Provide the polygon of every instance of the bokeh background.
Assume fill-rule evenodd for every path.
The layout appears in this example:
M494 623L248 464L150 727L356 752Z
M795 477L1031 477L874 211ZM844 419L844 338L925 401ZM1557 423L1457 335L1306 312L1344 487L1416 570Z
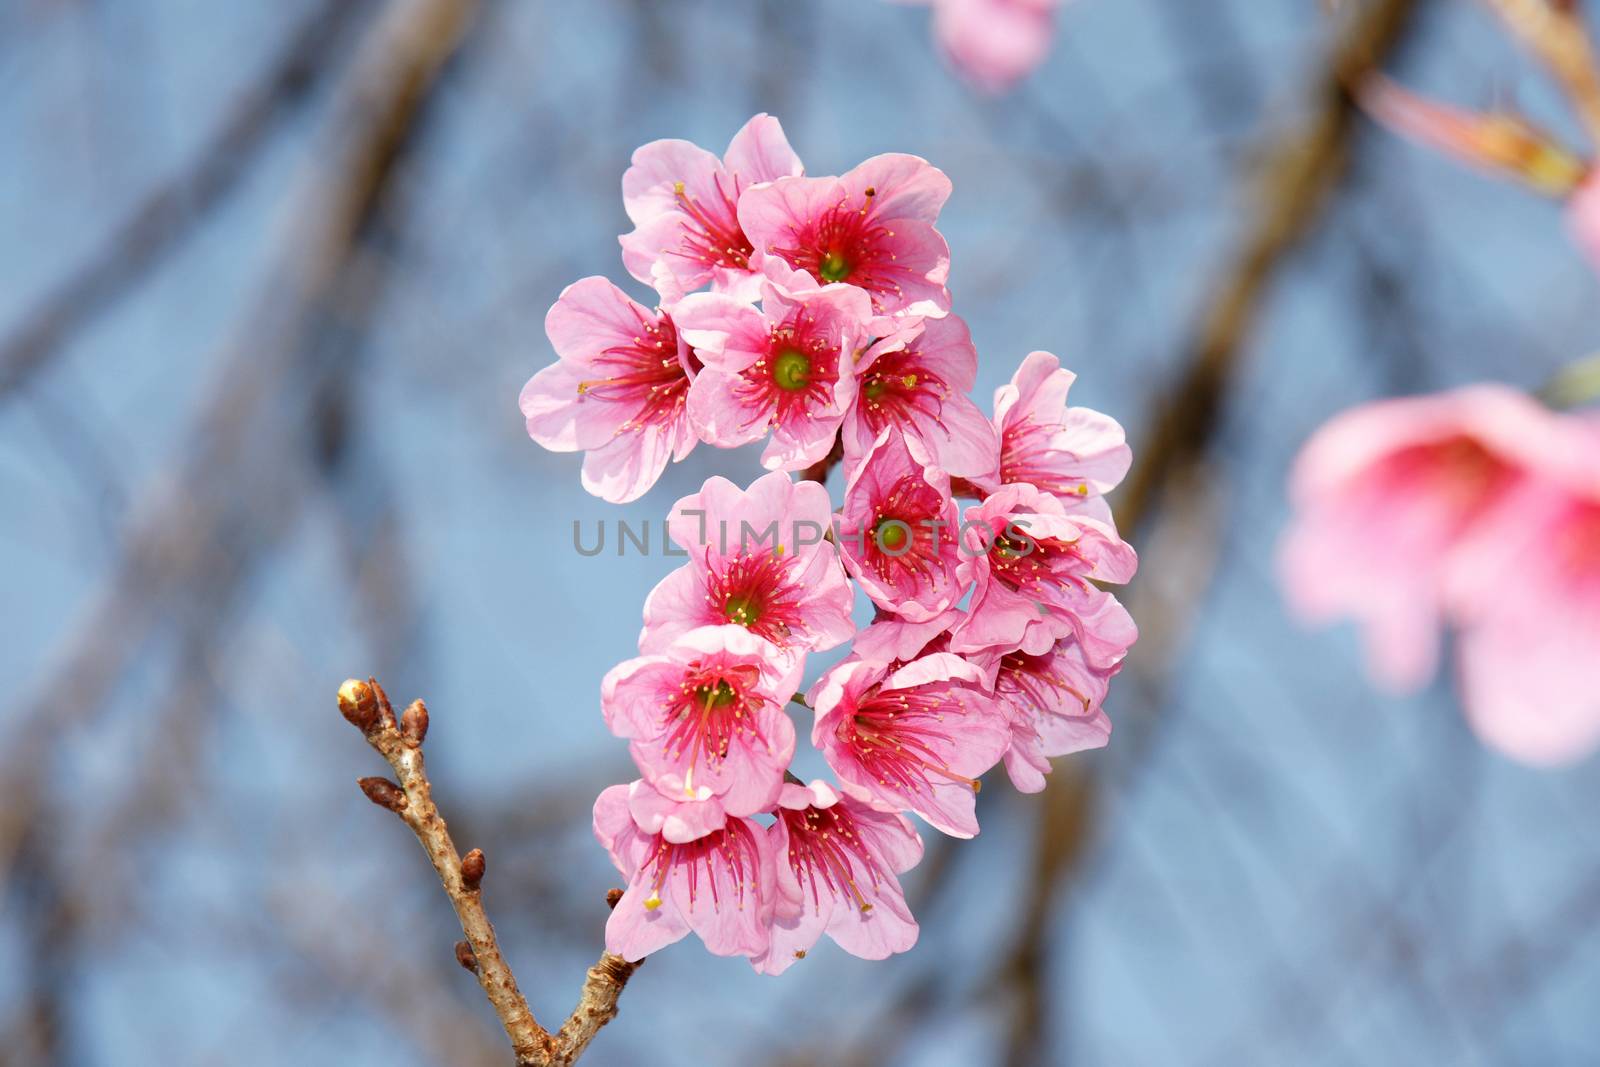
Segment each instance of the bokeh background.
M1483 750L1462 724L1448 677L1412 699L1373 693L1348 628L1310 634L1287 618L1272 576L1288 463L1312 428L1352 402L1491 378L1531 387L1600 344L1600 286L1562 235L1558 206L1469 174L1350 115L1329 70L1377 58L1408 84L1472 106L1511 102L1566 130L1554 96L1481 7L1462 0L1321 4L1305 0L1076 0L1047 66L1008 97L980 97L940 63L921 8L857 0L289 0L270 3L0 1L0 832L0 1062L20 1064L500 1064L510 1059L478 987L452 961L455 921L410 833L359 796L352 779L384 769L333 707L340 679L375 673L398 699L427 698L435 793L460 845L488 851L487 903L538 1017L563 1019L600 945L612 870L587 825L595 793L632 775L598 715L599 678L633 650L642 599L672 560L574 552L572 523L652 522L711 473L753 479L755 452L696 451L639 503L616 509L581 492L576 457L546 454L525 438L515 400L522 381L551 359L541 319L565 283L599 272L647 298L619 267L620 177L634 146L671 135L719 149L754 111L778 114L812 174L837 173L882 150L920 153L951 174L952 292L979 345L982 404L1030 349L1051 349L1081 375L1074 397L1123 421L1146 468L1132 530L1145 561L1129 600L1146 633L1107 705L1118 730L1109 749L1062 760L1045 795L1020 797L994 775L976 842L936 848L910 880L924 935L913 953L872 965L825 946L777 981L687 942L648 960L586 1061L598 1064L1576 1064L1600 1062L1600 776L1593 761L1563 772L1526 770Z

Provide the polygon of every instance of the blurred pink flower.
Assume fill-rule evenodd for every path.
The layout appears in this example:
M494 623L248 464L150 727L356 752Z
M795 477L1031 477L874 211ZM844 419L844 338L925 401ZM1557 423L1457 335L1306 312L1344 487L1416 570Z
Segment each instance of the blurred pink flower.
M1011 728L1011 743L1003 757L1009 777L1019 792L1041 792L1051 771L1050 758L1106 746L1113 728L1102 708L1111 680L1121 668L1121 661L1102 667L1090 666L1078 641L1070 637L1058 641L1042 655L1030 655L1019 650L1004 654L992 653L998 660L994 689L996 700L1006 712Z
M809 951L825 933L850 954L874 961L911 948L918 938L918 925L908 909L897 875L914 867L923 855L922 841L908 820L899 814L876 810L818 780L808 786L792 783L784 785L775 823L768 829L776 862L776 900L770 948L751 962L760 973L780 974Z
M788 473L774 472L757 479L747 491L718 476L707 480L700 491L676 502L667 523L672 540L690 557L688 562L663 579L647 597L639 646L642 653L661 653L683 634L698 627L736 623L797 658L807 651L833 648L849 639L856 629L850 617L854 595L833 545L823 539L833 521L828 491L814 482L793 483Z
M758 956L766 951L775 898L774 861L766 828L750 819L728 817L707 827L699 814L715 810L693 802L665 806L643 781L627 785L613 785L602 792L594 807L594 832L629 885L609 918L606 929L606 950L633 962L694 932L714 955ZM635 815L630 797L646 793L645 811L652 817L643 825ZM667 807L689 810L690 817L675 819L664 813ZM704 831L700 836L678 840L684 833L667 836L669 827L685 832Z
M1055 13L1062 0L899 0L910 3L931 3L933 7L934 31L938 43L952 64L975 86L989 93L1005 92L1040 65L1047 56L1054 34Z
M723 159L687 141L670 139L651 142L636 150L622 181L625 208L636 229L620 238L625 266L635 279L650 285L669 303L709 283L718 290L754 300L758 292L759 258L739 225L736 210L741 193L752 184L803 174L803 165L790 146L776 117L759 113L734 136Z
M837 539L846 568L873 602L881 609L914 621L924 621L945 612L963 596L968 568L961 556L958 537L959 515L946 473L930 464L929 458L915 441L886 428L851 475L845 489Z
M747 189L738 204L738 218L750 240L766 257L762 268L779 283L796 289L789 275L799 270L817 283L847 283L868 292L877 311L939 316L949 311L950 297L945 285L949 270L949 249L935 225L940 211L952 190L947 175L919 157L888 153L871 158L840 177L784 178Z
M602 683L602 709L608 726L617 736L631 740L630 751L644 778L668 797L685 800L717 798L729 815L746 816L771 809L795 747L795 731L784 707L799 686L801 663L738 625L697 628L683 635L662 653L628 660L608 673Z
M1587 255L1596 271L1600 273L1600 168L1591 172L1589 176L1571 196L1568 209L1569 227L1579 246Z
M958 652L1016 648L1031 655L1044 655L1061 637L1075 636L1090 665L1102 669L1118 663L1137 638L1137 628L1123 606L1094 582L1127 583L1137 570L1137 555L1109 524L1088 516L1071 515L1058 499L1026 483L1007 484L966 512L962 537L973 559L975 582L967 617L955 633L950 647Z
M1331 419L1308 441L1293 468L1290 491L1296 514L1280 549L1280 572L1289 603L1306 621L1321 622L1349 616L1361 624L1371 673L1385 687L1402 690L1418 686L1434 673L1445 605L1445 581L1456 552L1485 516L1499 508L1521 509L1525 469L1560 451L1553 415L1522 392L1501 386L1474 386L1432 396L1381 401L1356 407Z
M1132 461L1123 429L1114 419L1091 409L1067 406L1068 392L1076 377L1071 371L1061 368L1057 356L1037 350L1024 359L1009 384L996 389L994 425L1001 443L998 465L981 484L993 487L999 484L1027 483L1055 496L1072 509L1110 522L1110 512L1100 498L1121 482ZM1078 499L1084 501L1083 508L1072 507Z
M1600 691L1594 684L1595 663L1600 662L1600 415L1570 416L1546 412L1547 432L1536 461L1525 468L1520 489L1505 505L1482 513L1475 528L1452 555L1444 593L1450 620L1459 628L1458 656L1462 698L1469 721L1484 741L1517 760L1536 765L1566 764L1590 754L1600 742Z
M968 839L979 832L974 808L979 777L998 763L1010 740L1008 725L987 690L987 679L980 668L952 653L933 653L891 672L885 664L857 660L841 663L818 680L809 697L816 714L812 738L848 794L882 808L911 810L942 832Z
M559 358L527 381L518 400L530 437L546 448L557 452L586 451L581 479L586 491L616 504L641 497L658 479L669 459L681 460L697 442L686 408L691 379L699 367L666 314L648 311L603 277L588 277L568 286L546 317L545 330Z
M852 366L855 350L866 345L872 313L867 294L852 286L835 285L787 293L768 283L764 286L762 311L723 294L691 294L671 310L682 336L705 364L690 392L687 410L704 440L718 447L735 447L755 441L773 431L761 461L768 469L799 470L819 461L829 452L857 388Z
M936 319L912 317L896 321L894 329L865 352L856 363L858 397L846 416L843 437L847 467L854 467L882 432L889 428L921 443L939 466L955 477L975 477L993 470L998 449L994 428L969 396L977 376L977 354L966 325L957 315Z

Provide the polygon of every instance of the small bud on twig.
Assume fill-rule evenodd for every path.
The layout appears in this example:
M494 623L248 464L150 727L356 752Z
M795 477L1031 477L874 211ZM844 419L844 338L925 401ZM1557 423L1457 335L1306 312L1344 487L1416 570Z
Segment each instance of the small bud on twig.
M420 747L426 736L429 725L429 716L425 705L421 699L413 701L402 714L402 733L404 741L411 747Z
M408 805L408 800L403 790L393 782L381 777L363 777L358 780L358 784L369 800L396 813L403 811Z
M461 860L461 872L463 882L468 889L476 889L484 876L486 869L486 857L481 849L474 848Z
M338 703L341 714L353 725L365 733L370 731L379 718L380 710L376 695L369 685L356 679L349 679L340 686L338 693Z
M469 942L464 939L455 943L455 956L459 965L475 975L479 973L479 965L475 954Z
M396 721L390 701L383 687L373 678L369 676L368 684L375 694L377 699L382 724L390 728L396 728Z

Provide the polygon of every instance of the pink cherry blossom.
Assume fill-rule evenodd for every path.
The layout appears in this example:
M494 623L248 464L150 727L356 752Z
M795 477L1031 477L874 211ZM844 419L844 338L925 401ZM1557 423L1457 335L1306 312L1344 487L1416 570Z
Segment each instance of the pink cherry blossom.
M980 668L953 653L933 653L891 672L885 664L857 660L841 663L820 679L809 694L816 716L812 737L848 794L885 808L911 810L942 832L967 839L979 832L974 808L979 777L997 764L1010 742L1009 725L986 689L986 677Z
M1379 683L1394 689L1415 688L1434 673L1452 556L1488 515L1500 508L1517 508L1528 484L1524 472L1568 451L1549 412L1518 390L1498 386L1473 386L1437 395L1375 402L1345 412L1323 425L1295 462L1290 491L1297 515L1283 541L1278 562L1289 604L1309 622L1351 617L1362 625L1370 670Z
M818 283L846 283L867 290L880 313L902 312L937 316L949 311L950 298L945 286L949 271L949 247L935 226L940 210L952 191L949 179L925 160L905 154L887 154L871 158L840 177L782 179L750 188L739 200L738 219L755 247L767 257L762 268L792 289L784 267L803 272Z
M919 863L923 853L922 841L906 817L877 809L838 792L820 779L807 786L794 783L784 785L775 823L769 828L776 865L777 892L770 948L751 962L762 973L778 975L807 953L825 933L850 954L874 961L910 949L918 939L918 925L909 910L897 876Z
M1054 32L1055 15L1061 0L934 0L934 34L941 48L958 71L979 89L996 94L1006 91L1040 65L1048 55Z
M1083 512L1109 521L1110 514L1100 497L1118 485L1129 469L1132 457L1122 428L1114 419L1088 408L1067 406L1067 395L1076 375L1060 366L1057 356L1037 350L1025 357L1010 383L997 389L994 402L994 427L1001 440L998 469L982 482L986 485L1028 483L1070 504L1074 499L1084 500Z
M833 520L827 490L813 482L794 483L788 474L777 472L760 477L745 491L719 476L707 480L699 493L681 499L671 511L668 528L673 541L690 557L688 562L661 581L647 598L639 650L647 654L662 652L680 636L696 627L734 623L793 655L832 648L848 640L856 628L850 618L854 595L833 545L823 539Z
M686 407L691 381L698 367L667 314L648 311L604 278L590 276L566 288L546 317L546 332L560 360L532 376L521 392L520 405L530 437L546 448L557 452L586 451L581 480L586 490L613 503L629 502L644 494L660 476L669 459L681 460L697 442Z
M1565 765L1592 753L1600 742L1600 690L1595 683L1595 664L1600 661L1600 424L1582 442L1575 442L1572 455L1582 457L1587 469L1563 484L1538 477L1517 508L1497 509L1453 561L1456 578L1450 583L1453 613L1461 629L1458 652L1462 696L1469 722L1487 743L1517 760L1536 765Z
M1091 666L1104 668L1119 662L1137 638L1137 629L1121 603L1093 582L1127 583L1137 568L1137 556L1108 523L1082 515L1071 515L1058 499L1024 482L1004 486L965 513L962 538L973 557L974 586L967 617L952 639L953 650L1019 649L1031 655L1043 655L1060 637L1075 636Z
M1102 708L1112 678L1120 669L1121 661L1106 667L1091 666L1075 638L1061 639L1042 655L1030 655L1020 650L994 655L998 662L994 685L995 698L1006 712L1011 726L1011 743L1003 758L1009 777L1019 791L1029 793L1042 791L1051 770L1050 758L1106 746L1112 727Z
M1530 404L1525 425L1500 427L1518 433L1502 460L1513 469L1498 501L1478 507L1434 570L1442 575L1436 595L1440 613L1460 631L1457 647L1461 694L1469 722L1488 744L1523 762L1538 765L1566 764L1591 753L1600 742L1600 699L1592 683L1593 665L1600 656L1600 417L1559 415Z
M1596 271L1600 273L1600 168L1591 173L1584 183L1574 192L1569 202L1568 211L1569 228L1579 246L1585 253Z
M754 299L757 289L750 283L759 278L759 256L740 227L736 212L741 193L752 184L803 174L803 165L788 143L777 119L763 113L752 118L734 137L722 159L684 140L657 140L637 149L622 182L625 208L636 229L621 238L624 265L635 278L654 287L667 303L710 283L717 289Z
M602 709L609 729L632 742L629 748L645 779L668 796L685 800L717 797L728 813L741 817L771 809L795 747L795 732L784 707L799 686L801 663L739 625L697 628L681 636L662 653L629 660L610 671L602 682Z
M998 448L994 428L968 395L976 381L977 355L966 324L955 315L938 319L908 318L897 321L895 328L864 353L857 362L858 398L846 417L843 436L846 464L852 468L885 430L892 429L921 444L943 470L956 477L978 477L994 469Z
M659 815L660 798L642 781L628 786L616 785L603 790L594 808L594 831L628 885L606 926L606 950L633 962L694 932L714 955L758 957L767 950L775 898L774 861L767 829L751 819L729 817L697 838L673 841L665 832L670 820L662 816L656 829L646 829L634 815L630 798L645 792L647 809ZM707 809L692 801L680 805L695 813L669 824L681 828L705 828L699 814Z
M693 294L674 306L673 315L683 336L705 364L689 394L688 411L704 440L719 447L735 447L761 439L771 428L772 436L761 458L768 469L799 470L821 460L830 449L855 394L854 353L870 339L866 331L872 318L870 301L860 289L838 284L789 293L769 284L764 285L762 311L722 294Z
M947 611L964 593L967 568L958 541L959 516L946 473L934 466L916 441L886 428L848 479L836 537L846 567L870 599L882 609L913 621L923 621Z

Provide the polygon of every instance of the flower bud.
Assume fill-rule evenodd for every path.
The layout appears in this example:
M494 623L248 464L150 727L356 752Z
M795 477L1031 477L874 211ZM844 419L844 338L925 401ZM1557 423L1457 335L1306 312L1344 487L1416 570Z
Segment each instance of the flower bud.
M369 800L396 813L403 811L408 805L408 800L403 790L390 780L380 777L363 777L358 780L358 784Z
M476 975L480 969L474 952L469 942L462 940L455 943L455 957L459 965L468 971Z
M429 714L423 701L419 699L413 701L402 714L402 733L406 744L413 748L420 747L426 736L429 725Z
M461 872L463 882L468 889L476 889L484 876L486 869L486 857L481 849L474 848L461 860Z
M380 712L376 695L368 684L356 679L348 679L340 687L338 693L338 703L341 714L353 725L365 733L370 731L378 719Z

